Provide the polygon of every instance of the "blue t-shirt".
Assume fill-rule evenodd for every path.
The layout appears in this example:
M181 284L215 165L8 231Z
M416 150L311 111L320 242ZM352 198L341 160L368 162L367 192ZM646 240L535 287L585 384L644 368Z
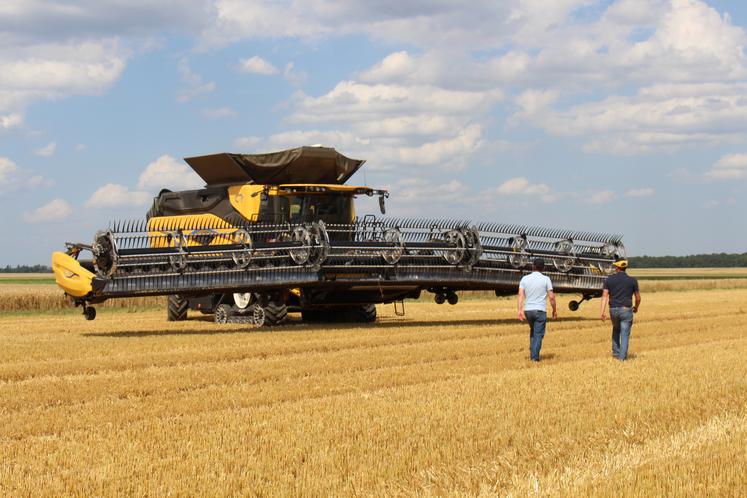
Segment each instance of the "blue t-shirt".
M548 292L553 290L552 284L550 278L537 271L535 271L525 276L520 280L519 288L524 290L526 297L524 307L524 311L547 311L547 305L546 301Z

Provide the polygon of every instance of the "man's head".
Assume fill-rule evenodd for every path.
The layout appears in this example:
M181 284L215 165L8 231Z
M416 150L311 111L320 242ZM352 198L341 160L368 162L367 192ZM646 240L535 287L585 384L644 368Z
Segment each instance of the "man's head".
M540 272L544 270L545 264L543 259L541 258L535 258L532 263L532 267L534 271L538 271Z
M617 271L620 272L626 271L628 267L628 263L627 259L618 257L613 264L616 268Z

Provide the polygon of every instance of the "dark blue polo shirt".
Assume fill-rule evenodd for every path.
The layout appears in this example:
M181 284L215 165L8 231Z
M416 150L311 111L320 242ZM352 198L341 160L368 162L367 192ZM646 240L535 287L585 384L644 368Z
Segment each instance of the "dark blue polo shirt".
M625 272L619 272L610 276L605 280L604 289L609 291L609 308L620 307L632 307L632 297L634 293L639 291L638 283L636 279L630 276Z

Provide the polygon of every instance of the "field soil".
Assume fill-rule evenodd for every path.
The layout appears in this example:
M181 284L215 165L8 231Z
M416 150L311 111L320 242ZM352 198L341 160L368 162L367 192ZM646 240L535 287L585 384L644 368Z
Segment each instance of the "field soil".
M116 308L102 309L92 323L73 313L2 312L0 325L0 496L186 496L443 496L745 496L747 474L747 286L722 288L705 280L685 289L680 282L652 281L634 325L630 360L623 363L610 358L610 325L598 319L599 301L585 302L576 314L566 310L570 296L560 297L560 319L549 323L539 365L528 362L528 327L515 319L515 301L474 295L451 307L426 301L406 303L406 317L396 317L391 306L379 306L380 323L361 326L311 326L295 321L273 330L241 325L218 325L198 314L186 322L166 322L163 308L134 312Z

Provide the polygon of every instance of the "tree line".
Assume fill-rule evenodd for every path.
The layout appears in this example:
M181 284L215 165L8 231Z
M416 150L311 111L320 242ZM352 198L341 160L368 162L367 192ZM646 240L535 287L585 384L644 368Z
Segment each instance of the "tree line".
M0 267L0 273L51 273L52 269L48 266L44 265L21 265L13 266L7 265L4 267Z
M632 268L679 268L742 267L747 267L747 253L739 254L716 253L712 254L703 254L683 256L638 256L629 258L630 263Z

